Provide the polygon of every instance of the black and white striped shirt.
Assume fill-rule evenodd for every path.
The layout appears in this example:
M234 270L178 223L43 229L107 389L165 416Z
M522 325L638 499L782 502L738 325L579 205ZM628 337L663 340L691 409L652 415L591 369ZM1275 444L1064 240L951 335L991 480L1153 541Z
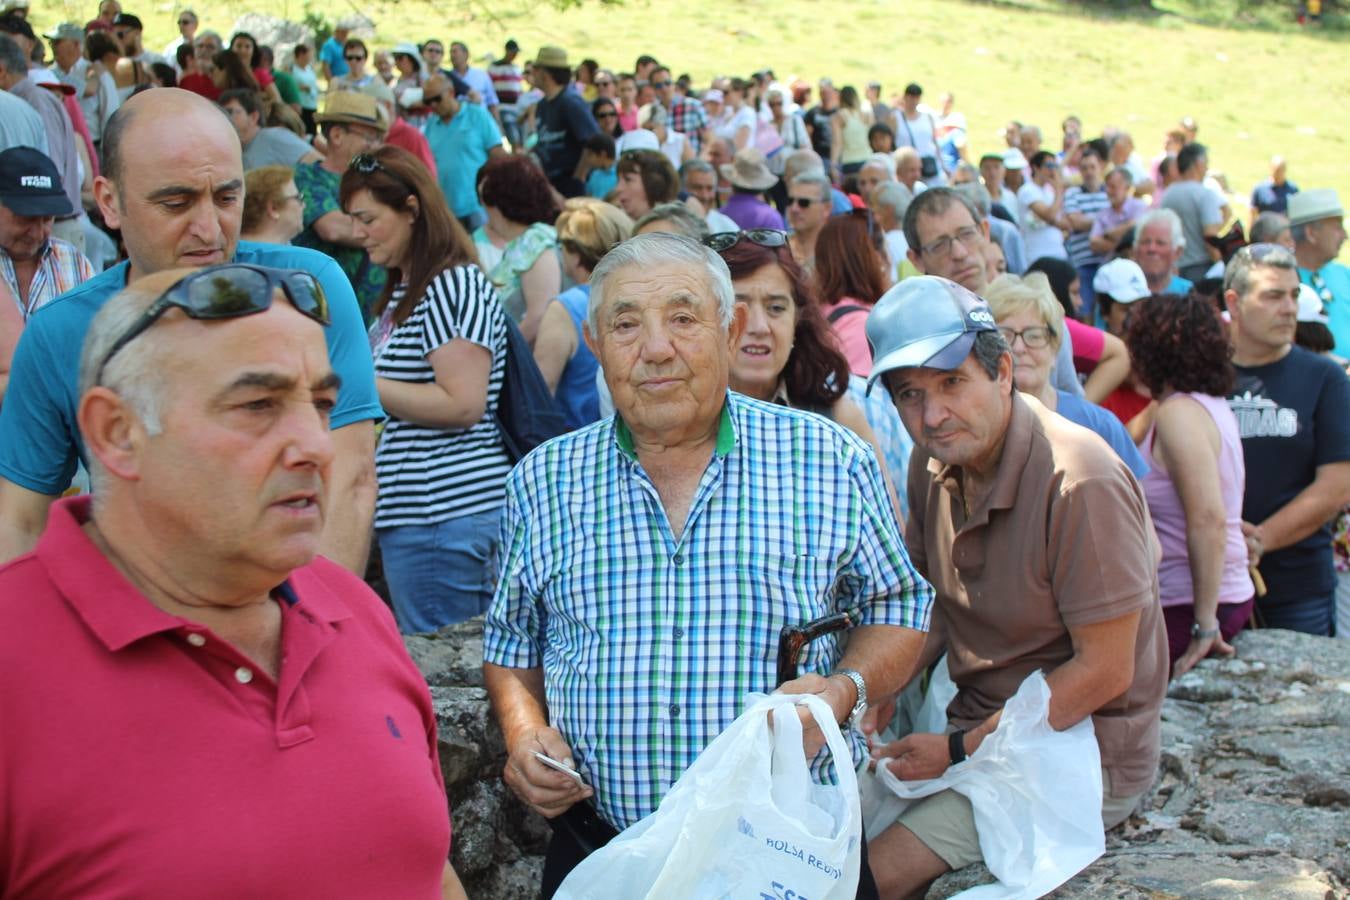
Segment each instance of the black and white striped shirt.
M424 295L407 319L395 328L375 359L376 376L408 382L431 383L436 379L427 355L458 337L488 349L493 355L483 418L467 429L440 430L389 417L376 451L378 494L375 518L376 527L433 523L499 508L504 502L504 483L511 467L496 424L496 410L505 372L507 341L505 313L493 285L475 264L446 269L432 280ZM402 296L402 286L395 293L391 309Z

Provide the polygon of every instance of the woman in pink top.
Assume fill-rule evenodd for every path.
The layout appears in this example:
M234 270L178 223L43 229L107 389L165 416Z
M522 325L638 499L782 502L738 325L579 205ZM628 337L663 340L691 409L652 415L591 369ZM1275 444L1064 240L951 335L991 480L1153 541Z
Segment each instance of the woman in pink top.
M817 240L814 261L814 272L821 310L847 360L852 373L865 378L870 374L872 359L865 332L866 318L873 305L889 286L885 274L889 269L884 250L876 248L877 233L867 209L854 209L850 214L831 217L822 228Z
M1158 579L1175 678L1211 654L1231 655L1234 651L1227 641L1240 631L1251 615L1255 595L1240 521L1246 473L1237 422L1225 399L1233 391L1235 374L1229 359L1229 340L1212 304L1193 296L1156 295L1133 310L1125 339L1138 377L1158 400L1157 416L1141 447L1151 470L1141 482L1162 548Z

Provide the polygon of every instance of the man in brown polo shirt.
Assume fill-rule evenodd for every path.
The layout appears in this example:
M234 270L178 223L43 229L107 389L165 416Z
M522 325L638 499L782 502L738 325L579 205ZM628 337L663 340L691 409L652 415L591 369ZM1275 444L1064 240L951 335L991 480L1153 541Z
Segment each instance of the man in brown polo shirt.
M1104 827L1111 828L1126 818L1152 784L1159 757L1160 711L1169 671L1145 499L1135 479L1101 439L1014 390L1010 349L987 307L975 294L946 279L926 276L904 280L880 299L866 323L875 361L868 387L883 378L916 445L909 468L910 515L906 535L912 561L937 591L925 662L933 662L945 647L958 694L948 709L950 734L912 734L882 750L894 774L906 780L935 778L973 752L997 726L1003 705L1035 669L1044 670L1051 691L1050 724L1060 731L1091 715L1101 752ZM909 895L944 872L982 860L969 800L949 789L915 803L869 845L870 862L883 896Z

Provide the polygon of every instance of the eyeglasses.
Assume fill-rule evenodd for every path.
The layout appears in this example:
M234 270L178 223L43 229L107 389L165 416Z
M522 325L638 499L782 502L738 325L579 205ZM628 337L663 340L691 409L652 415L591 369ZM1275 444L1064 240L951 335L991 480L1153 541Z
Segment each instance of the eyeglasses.
M345 59L350 62L359 61L363 61L367 58L365 55L355 54L350 55L346 55Z
M651 81L649 86L656 90L661 90L671 85L671 81Z
M604 112L596 113L595 115L595 119L617 118L617 113L613 111Z
M776 248L785 246L788 240L786 232L780 230L763 228L758 228L732 232L719 232L704 238L703 243L715 252L722 253L744 240L768 248Z
M245 264L226 264L205 269L188 275L168 288L112 346L99 365L93 383L101 384L105 369L119 351L154 324L170 308L179 308L193 320L210 320L236 318L263 312L271 307L274 290L279 287L298 311L325 326L329 324L329 308L323 289L315 277L305 271L276 269Z
M194 20L190 19L180 19L177 24L180 26L185 26L189 25L194 24Z
M925 254L937 259L945 258L951 254L954 244L959 242L965 249L970 250L977 248L983 236L979 229L971 226L960 228L954 235L944 236L924 245L920 249L921 254Z
M422 105L426 106L430 106L438 103L442 96L444 96L444 92L431 95L424 95L422 99Z
M822 199L805 197L789 197L788 200L789 205L795 205L801 209L806 209L815 204L830 202Z
M1019 331L1000 326L999 330L1010 348L1014 345L1017 339L1021 338L1025 346L1029 349L1041 349L1048 346L1054 333L1050 328L1042 326L1033 326Z

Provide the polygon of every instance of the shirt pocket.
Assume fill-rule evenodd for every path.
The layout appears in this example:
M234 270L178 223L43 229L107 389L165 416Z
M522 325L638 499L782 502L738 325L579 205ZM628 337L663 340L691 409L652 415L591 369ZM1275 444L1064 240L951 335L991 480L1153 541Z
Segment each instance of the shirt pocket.
M777 666L781 631L786 626L804 626L814 620L833 613L838 579L835 563L808 555L766 553L755 557L737 572L733 590L722 598L719 611L729 629L735 631L741 655L770 668ZM837 654L838 634L808 644L799 657L799 672L827 671Z

